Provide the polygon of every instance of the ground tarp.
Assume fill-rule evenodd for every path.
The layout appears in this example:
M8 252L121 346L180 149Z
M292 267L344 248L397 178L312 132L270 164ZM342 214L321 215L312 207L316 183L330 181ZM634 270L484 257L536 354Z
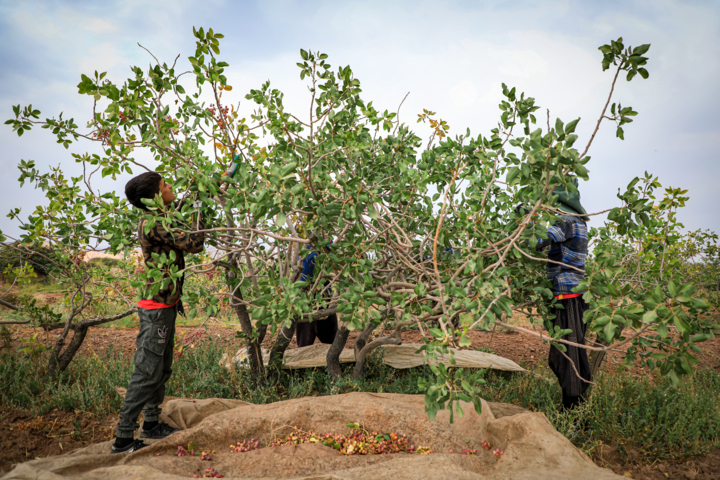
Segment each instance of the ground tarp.
M452 349L454 356L455 364L451 363L449 354L438 355L438 361L450 367L477 368L488 368L509 371L526 371L511 360L493 354L477 351ZM283 368L290 369L319 367L326 366L326 357L330 344L315 344L310 346L286 350L283 359ZM378 347L385 364L397 369L403 369L416 367L426 363L423 353L415 353L423 345L417 344L405 344L401 345L386 345ZM233 363L242 367L247 367L247 349L242 347L231 360L226 354L219 363L227 368ZM354 349L344 349L340 356L340 363L355 363ZM263 359L267 365L269 355L269 351L262 349Z
M69 478L87 480L153 479L162 480L180 479L200 475L210 466L229 479L303 479L307 480L384 479L551 479L555 480L585 478L599 480L624 478L598 467L585 455L554 429L543 414L527 412L516 406L483 402L480 416L469 404L463 405L465 415L450 425L447 411L440 411L434 421L429 420L424 410L424 397L420 395L352 393L340 395L303 398L263 405L256 405L219 399L196 400L175 398L166 403L162 419L185 429L132 454L109 455L110 442L105 442L61 456L34 460L17 466L1 480L64 480ZM246 453L230 453L228 445L257 437L262 447L298 428L320 432L349 433L348 423L359 423L369 430L392 431L407 435L414 444L431 447L435 453L428 455L403 454L360 456L341 455L332 448L319 444L264 448ZM178 445L188 446L192 441L198 450L217 450L210 461L202 461L200 456L173 456ZM506 452L497 463L491 452L480 447L483 439ZM478 449L478 456L459 455L463 449Z

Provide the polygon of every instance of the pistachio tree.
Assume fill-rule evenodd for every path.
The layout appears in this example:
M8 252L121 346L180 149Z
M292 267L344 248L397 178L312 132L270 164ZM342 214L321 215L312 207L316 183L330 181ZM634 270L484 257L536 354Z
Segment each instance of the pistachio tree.
M445 216L462 251L453 268L437 275L435 294L443 297L440 329L431 330L435 340L427 346L428 353L448 345L463 345L463 334L457 335L447 320L462 312L470 317L469 328L502 326L542 338L564 352L567 344L586 349L600 358L608 351L621 352L628 363L637 359L677 382L680 375L691 373L692 352L700 351L697 344L711 337L716 327L704 318L710 305L696 294L693 278L683 273L680 259L670 260L668 251L681 230L675 213L687 200L682 189L668 189L664 198L656 204L652 192L661 185L650 175L632 180L625 191L617 194L623 206L591 214L609 213L606 225L591 232L593 242L586 280L576 287L591 307L583 319L599 337L588 345L578 345L563 338L570 332L553 326L551 310L554 303L548 282L539 280L547 260L535 251L539 238L547 239L547 227L559 219L555 187L562 186L574 193L573 178L588 180L589 150L603 121L614 122L618 139L624 139L624 128L638 112L613 102L616 83L622 73L628 82L638 75L647 79L647 45L630 48L619 39L601 47L603 70L614 69L609 95L583 148L577 149L575 129L580 119L551 121L549 109L544 129L537 124L535 100L504 86L500 122L488 138L464 136L448 139L422 156L431 165L446 161L445 174L437 183L444 191L438 226ZM480 380L471 383L461 372L452 373L439 364L435 369L438 381L425 383L427 408L431 416L440 408L459 407L457 400L474 400ZM537 320L536 328L528 329L507 322L514 310ZM467 182L464 191L457 186L459 182ZM703 252L712 253L711 241Z
M132 68L133 76L116 84L103 73L81 76L78 93L94 97L85 128L61 116L43 119L34 107L14 107L15 117L7 122L20 135L37 125L49 130L65 148L76 141L101 144L102 154L75 154L74 159L83 166L83 176L73 179L72 216L34 215L26 221L24 239L38 241L54 237L58 242L119 252L135 248L137 222L145 217L147 229L159 222L167 229L191 230L194 212L200 212L210 256L190 257L183 272L171 266L171 260L159 255L131 279L141 298L148 298L161 286L195 275L222 272L224 287L216 290L201 282L188 282L183 300L190 311L212 315L225 303L237 314L252 371L259 380L267 378L261 345L269 333L273 338L269 362L275 372L299 322L316 321L336 312L340 327L327 356L328 370L336 378L343 374L338 359L351 330L356 330L354 377L363 377L366 356L381 344L401 344L403 330L415 325L428 338L422 349L428 358L470 346L468 328L503 326L541 337L562 350L570 343L552 323L552 295L543 271L545 260L534 248L559 215L553 190L561 185L573 192L572 178L588 179L588 152L603 121L614 122L619 139L637 111L611 102L618 77L647 77L647 45L626 48L621 39L601 47L603 69L614 68L610 93L583 151L576 148L578 119L550 121L549 110L545 129L538 125L536 100L504 85L498 125L486 134L449 135L449 125L427 109L417 119L430 124L432 134L427 144L399 119L399 111L382 110L363 98L361 84L349 67L332 68L325 53L300 50L299 78L308 88L306 110L288 111L283 93L266 82L238 101L226 76L227 63L220 58L221 33L194 29L196 48L187 71L157 60L149 69ZM690 357L688 347L712 332L700 316L708 307L687 283L677 284L663 277L661 265L655 306L640 297L649 291L642 282L616 283L614 279L631 277L626 239L651 238L651 233L675 217L648 215L654 203L637 195L638 179L620 196L624 206L611 210L609 224L595 235L597 255L583 288L592 308L586 317L590 329L601 333L605 343L582 347L599 352L619 349L631 359L650 348L661 351L650 357L669 375L688 370L668 367ZM166 207L159 197L147 201L147 212L132 207L116 192L99 193L92 185L93 175L108 176L156 169L179 191L180 202ZM472 401L479 410L482 373L454 370L440 364L432 367L438 378L423 385L430 417L443 407L462 415L459 401ZM20 163L22 179L35 182L52 198L55 194L32 163ZM508 322L515 311L538 319L538 329L524 329ZM313 277L302 278L303 259L312 252L318 253ZM650 330L659 334L648 342Z
M200 307L211 316L223 301L235 308L248 349L252 371L262 375L263 361L260 346L268 330L277 337L270 357L277 366L298 322L312 321L337 311L342 317L338 343L329 356L330 370L339 375L338 357L350 328L366 329L365 336L385 317L394 317L394 312L382 311L386 301L374 291L379 280L368 274L377 263L388 273L399 268L400 258L382 250L385 241L410 243L397 235L399 224L410 232L415 208L430 213L430 206L418 202L420 174L413 167L420 139L396 121L396 113L380 112L361 98L360 84L349 67L332 69L325 54L301 51L300 79L309 82L309 115L286 112L282 93L267 83L245 95L253 110L244 117L239 103L225 102L232 90L224 73L228 64L218 59L220 33L195 29L197 47L187 72L176 71L175 66L157 63L146 71L133 67L133 77L117 85L101 73L81 77L78 93L93 96L94 106L85 131L78 128L74 119L50 118L41 121L39 110L15 107L16 118L9 122L20 136L36 124L51 131L66 148L73 142L86 141L102 144L103 154L73 155L84 168L84 175L73 180L77 195L72 207L82 219L43 214L29 218L24 238L45 239L54 236L65 242L117 252L134 248L137 222L143 216L149 229L159 221L166 229L192 229L190 218L194 211L201 211L208 245L215 252L214 259L193 258L183 272L172 268L170 259L158 255L133 281L143 299L182 277L222 269L227 282L224 291L211 291L199 283L183 297L191 313ZM109 177L151 169L159 171L179 191L182 202L166 207L158 198L147 201L148 212L132 208L115 192L98 193L92 186L93 175ZM50 197L55 194L31 161L21 163L22 180L35 181ZM300 280L303 257L312 251L319 251L317 274L312 279ZM142 150L151 154L152 163L137 159ZM357 344L359 357L364 355L361 340ZM398 335L380 342L400 342ZM87 187L82 193L76 184L81 182ZM232 175L222 177L232 164ZM184 75L191 86L180 82Z

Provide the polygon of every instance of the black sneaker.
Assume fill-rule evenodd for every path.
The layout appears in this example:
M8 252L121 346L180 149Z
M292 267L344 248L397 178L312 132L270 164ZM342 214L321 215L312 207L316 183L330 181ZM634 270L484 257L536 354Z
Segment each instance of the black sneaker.
M146 430L144 429L141 431L140 438L155 439L162 439L178 431L178 429L173 428L168 425L164 423L160 423L150 430Z
M117 447L113 444L111 448L111 454L124 453L129 453L134 452L138 450L147 446L142 440L136 439L129 444L123 447Z

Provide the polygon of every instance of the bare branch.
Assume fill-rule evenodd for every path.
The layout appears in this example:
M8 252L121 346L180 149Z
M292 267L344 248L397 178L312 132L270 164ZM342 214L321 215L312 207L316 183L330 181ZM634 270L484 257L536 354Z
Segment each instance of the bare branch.
M21 307L19 307L8 302L4 300L0 299L0 305L2 305L13 310L18 311L16 310L21 310Z
M589 149L598 131L613 94L616 81L621 70L623 66L622 61L618 66L618 68L613 79L610 92L605 105L599 118L595 128L583 152L579 157L580 160L585 156Z

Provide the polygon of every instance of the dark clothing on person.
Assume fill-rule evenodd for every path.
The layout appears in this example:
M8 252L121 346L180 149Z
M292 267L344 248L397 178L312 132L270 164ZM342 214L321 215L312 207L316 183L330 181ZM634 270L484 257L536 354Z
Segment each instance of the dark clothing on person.
M177 266L178 271L185 269L184 252L193 253L199 253L203 251L204 233L185 233L178 230L169 231L162 226L159 219L146 235L145 231L146 219L141 219L138 226L138 237L145 263L156 262L152 257L153 253L160 255L164 254L170 259L171 252L175 252L175 259L170 266ZM184 275L176 281L176 285L170 282L165 288L161 288L154 296L145 299L159 303L173 305L178 302L182 294ZM147 287L151 287L155 282L151 278L148 282ZM198 222L199 231L204 228L202 222ZM170 271L164 274L163 279L168 278Z
M562 395L562 408L565 412L573 409L580 404L585 401L584 396L569 396L563 390Z
M171 282L150 298L143 298L159 304L172 305L164 308L138 308L140 328L136 341L135 367L129 382L122 408L116 434L117 438L132 438L138 426L137 419L141 410L148 425L155 425L161 412L160 406L165 398L165 385L172 373L175 326L177 314L182 312L183 275L175 283ZM140 219L138 227L138 236L146 266L154 261L152 254L164 255L169 258L175 257L170 265L179 271L185 268L184 252L197 253L203 251L204 233L185 233L178 230L171 231L162 226L158 219L153 227L145 231L147 219ZM203 223L198 220L197 229L203 229ZM153 286L155 280L149 279L147 287ZM163 279L169 277L169 269L163 274Z
M138 427L137 418L142 410L145 422L157 422L161 411L160 406L164 400L165 392L165 385L172 373L175 326L178 305L167 308L150 310L139 308L140 329L136 342L135 367L128 386L122 409L119 415L120 419L116 434L117 438L132 438L135 431Z
M298 323L296 329L296 336L298 348L313 345L317 337L321 343L328 344L332 344L338 329L338 320L336 314L332 314L323 320L314 320L311 322ZM303 269L299 279L302 281L313 281L315 262L318 255L318 251L313 251L304 258L302 263ZM325 296L326 298L330 296L329 291L326 291Z
M588 383L579 378L575 371L575 367L581 377L587 381L591 381L590 367L586 350L581 348L565 344L567 350L564 356L555 346L551 346L549 356L549 366L558 379L563 392L563 404L567 402L574 405L583 400L574 399L570 397L581 397L588 387ZM570 299L560 300L556 303L565 309L554 308L551 313L555 314L554 324L561 329L568 329L573 330L563 339L576 343L585 345L585 338L586 326L583 320L583 314L589 307L582 297L575 297ZM573 366L565 355L570 358L576 367Z
M300 281L312 281L314 274L314 270L316 258L318 255L318 251L312 251L303 259L302 263L303 269L300 276Z
M588 248L587 217L586 212L580 203L577 178L572 178L572 182L576 191L572 193L563 185L557 187L552 193L557 196L559 209L563 212L582 216L562 215L547 231L547 239L539 239L536 247L539 250L549 245L548 260L546 271L547 278L552 282L552 291L557 303L550 313L555 315L553 322L555 327L571 332L562 338L581 345L585 344L586 325L583 320L584 312L589 308L579 292L572 291L585 279L585 262ZM551 369L558 379L562 390L563 398L563 409L572 409L583 401L591 375L586 349L564 344L566 350L565 354L552 345L550 349L548 362ZM525 214L521 205L518 213Z
M332 344L338 329L338 320L336 314L332 314L323 320L316 320L309 322L298 323L296 329L297 343L298 347L313 345L317 337L321 343L328 344Z
M587 216L587 212L582 205L580 201L580 193L578 189L578 177L573 177L571 182L575 188L575 192L571 192L565 185L559 185L553 190L553 195L557 195L557 200L560 210L573 214L581 215L581 218L586 222L590 220L589 216Z

